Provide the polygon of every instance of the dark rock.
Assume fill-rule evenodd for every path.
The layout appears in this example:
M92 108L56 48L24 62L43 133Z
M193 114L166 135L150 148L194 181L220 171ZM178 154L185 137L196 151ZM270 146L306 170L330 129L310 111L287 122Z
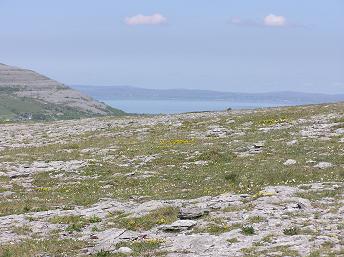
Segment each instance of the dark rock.
M209 212L210 211L206 209L192 208L182 208L179 213L177 217L183 220L190 219L196 219L208 214Z
M90 239L100 239L95 235L90 235Z
M10 175L9 173L9 178L11 179L20 178L29 177L30 175L30 173L11 173Z

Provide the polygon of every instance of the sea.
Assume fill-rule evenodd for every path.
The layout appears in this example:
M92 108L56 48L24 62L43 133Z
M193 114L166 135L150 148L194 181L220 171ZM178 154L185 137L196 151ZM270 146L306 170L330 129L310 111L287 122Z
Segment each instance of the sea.
M224 101L219 101L211 100L213 101L201 100L200 101L194 100L101 100L112 107L117 108L129 113L142 114L172 114L192 112L217 111L223 111L229 108L234 109L254 109L261 108L282 106L286 106L286 104L280 103L236 103Z

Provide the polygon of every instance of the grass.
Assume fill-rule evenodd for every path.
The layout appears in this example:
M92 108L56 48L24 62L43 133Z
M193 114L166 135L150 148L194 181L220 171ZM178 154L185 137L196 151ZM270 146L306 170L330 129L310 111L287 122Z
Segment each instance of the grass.
M253 217L249 217L248 220L250 223L258 223L266 221L267 220L263 217L259 216L251 216Z
M292 227L290 228L286 228L283 230L283 234L286 235L291 236L295 235L300 234L300 229L296 227Z
M71 215L69 216L57 216L53 217L48 220L52 223L59 224L64 224L69 225L66 227L66 231L71 233L74 232L81 232L83 228L87 225L94 223L97 223L102 221L102 219L96 216L93 216L89 218L78 216Z
M214 235L219 235L228 232L232 230L232 227L224 223L222 224L210 224L205 227L200 228L196 228L191 232L194 233L208 233Z
M43 111L43 106L39 102L32 99L26 98L22 98L11 96L6 95L2 95L0 91L0 117L7 118L9 118L19 113L27 113L29 112L35 114L35 113L39 113Z
M30 235L32 233L32 229L28 226L26 225L22 225L24 226L14 226L12 229L13 232L19 235Z
M229 239L226 241L230 244L234 244L240 242L237 238L231 238L233 239Z
M208 223L206 226L196 227L191 231L192 234L199 233L208 233L214 235L219 235L241 227L241 225L240 223L228 224L229 223L225 220L221 218L208 217L205 219L209 222Z
M253 227L251 226L243 226L241 229L242 234L247 235L254 235L255 233L255 231Z
M177 220L179 209L172 207L165 207L152 211L146 215L138 217L127 217L122 214L114 215L110 220L115 223L115 225L119 227L124 228L135 231L148 230L156 226L164 224L169 224Z
M0 245L0 257L16 257L18 256L23 257L28 257L44 255L63 256L75 256L79 250L86 246L86 243L82 241L69 239L60 240L55 238L51 238L53 239L35 240L34 239L21 242L22 243L17 243L5 245Z

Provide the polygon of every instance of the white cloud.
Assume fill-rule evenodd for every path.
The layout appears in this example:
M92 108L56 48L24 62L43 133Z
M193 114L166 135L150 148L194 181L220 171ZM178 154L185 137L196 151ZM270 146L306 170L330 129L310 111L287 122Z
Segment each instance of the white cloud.
M137 25L159 25L163 24L167 22L167 18L160 14L161 13L157 13L149 16L146 16L141 14L134 16L125 18L125 23L128 25L134 26Z
M283 16L279 16L272 14L265 16L264 19L264 24L265 26L278 27L282 27L287 25L287 22L285 17Z
M272 14L271 14L264 17L260 20L247 19L239 17L233 17L230 21L231 24L239 26L254 27L288 27L292 24L289 24L284 16L279 16Z

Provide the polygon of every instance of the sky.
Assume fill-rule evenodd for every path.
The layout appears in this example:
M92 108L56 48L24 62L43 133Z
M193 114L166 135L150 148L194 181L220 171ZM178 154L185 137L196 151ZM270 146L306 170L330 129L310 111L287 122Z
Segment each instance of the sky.
M176 0L20 0L0 0L0 63L32 69L68 85L127 85L158 89L171 88L207 89L240 92L293 91L328 93L344 93L344 0Z

